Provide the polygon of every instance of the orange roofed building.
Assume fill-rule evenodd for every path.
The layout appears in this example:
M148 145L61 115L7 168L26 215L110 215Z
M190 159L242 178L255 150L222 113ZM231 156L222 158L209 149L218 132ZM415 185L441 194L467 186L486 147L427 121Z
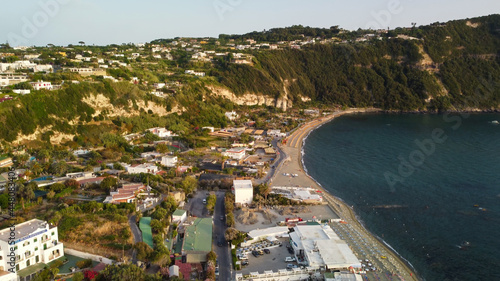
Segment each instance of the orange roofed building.
M133 203L136 199L137 195L144 193L148 193L151 189L150 187L145 185L141 183L132 183L130 184L125 184L114 192L110 192L110 196L107 196L103 203L112 203L116 204L123 203Z

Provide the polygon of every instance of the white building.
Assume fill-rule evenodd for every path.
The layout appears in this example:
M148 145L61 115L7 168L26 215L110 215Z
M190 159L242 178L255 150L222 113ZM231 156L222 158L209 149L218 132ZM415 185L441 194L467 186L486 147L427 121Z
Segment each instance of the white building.
M148 159L148 160L151 159L155 159L161 156L162 155L161 153L152 151L153 152L145 152L141 153L141 158Z
M64 255L63 245L58 239L58 231L56 226L51 226L46 222L38 219L34 219L17 225L11 228L7 228L0 231L0 281L21 280L31 280L33 276L22 276L22 270L40 263L46 264Z
M163 88L167 85L164 83L154 83L153 86L156 90L157 89Z
M28 76L23 74L0 74L0 87L2 87L17 84L23 82L25 82L29 80Z
M38 81L39 82L30 82L30 83L34 90L42 90L40 89L52 90L53 88L51 82Z
M225 156L229 157L233 159L240 160L244 158L246 154L246 149L244 148L231 148L222 153L223 156Z
M30 94L30 90L28 89L14 89L13 92L14 93L23 95Z
M166 155L168 156L163 156L161 159L161 165L168 167L175 167L178 161L177 156L172 156Z
M277 129L279 130L268 130L267 132L267 136L272 137L276 137L280 138L281 136L281 138L286 137L286 133L282 133L281 130Z
M126 167L126 171L130 174L135 174L146 173L155 174L159 171L158 168L155 164L149 163L144 163L146 164L141 164L131 165Z
M173 136L172 132L166 129L167 128L155 127L156 128L151 128L147 130L161 138L169 137Z
M233 190L232 190L235 195L235 203L238 204L251 204L251 203L253 199L253 188L252 181L250 180L234 180L233 183Z
M179 225L186 221L187 219L187 214L186 210L178 209L176 209L172 215L172 223L177 223L175 224Z
M239 119L239 115L234 111L230 111L232 112L225 112L225 116L230 120L232 121L237 119L238 117Z
M330 226L326 224L324 225L298 225L294 227L295 231L290 233L290 240L299 264L305 265L315 269L326 268L330 270L349 270L351 267L356 268L361 268L361 263L357 258L344 240L340 239Z

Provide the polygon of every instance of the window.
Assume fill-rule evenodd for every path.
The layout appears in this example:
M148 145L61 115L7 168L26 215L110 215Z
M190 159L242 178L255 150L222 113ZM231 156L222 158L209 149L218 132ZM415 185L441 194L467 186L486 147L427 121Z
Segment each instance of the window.
M36 239L35 237L34 242L37 242L37 238Z
M19 271L19 264L17 264L16 267L16 271Z
M51 235L54 235L55 233L56 232L52 232Z

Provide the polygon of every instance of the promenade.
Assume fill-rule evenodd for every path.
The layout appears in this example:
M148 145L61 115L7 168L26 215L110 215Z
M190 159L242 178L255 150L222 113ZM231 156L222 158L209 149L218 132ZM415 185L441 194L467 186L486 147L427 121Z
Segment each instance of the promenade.
M341 115L359 112L376 112L376 109L351 109L349 110L336 112L330 115L318 118L302 125L289 136L284 144L280 145L280 149L286 154L285 160L280 163L275 174L270 180L270 186L288 186L311 187L320 190L323 194L324 199L332 209L346 224L332 223L332 227L349 245L353 251L360 260L369 260L372 265L378 269L367 273L363 280L420 280L412 269L402 258L386 245L377 237L372 234L360 223L351 207L346 204L340 199L330 194L320 186L311 178L305 172L302 166L302 157L301 152L304 138L313 130L319 126ZM297 174L297 177L291 177L290 174Z

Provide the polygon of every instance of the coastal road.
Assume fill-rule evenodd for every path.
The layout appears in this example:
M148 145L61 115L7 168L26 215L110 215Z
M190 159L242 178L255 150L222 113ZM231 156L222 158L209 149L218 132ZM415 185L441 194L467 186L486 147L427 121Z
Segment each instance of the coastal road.
M285 145L280 147L288 157L278 168L272 181L271 186L288 186L311 187L321 191L324 199L337 214L342 219L346 222L347 227L338 227L340 233L349 245L359 259L368 259L376 270L368 272L365 276L365 280L419 280L412 269L394 252L390 249L371 233L358 221L354 212L351 207L347 205L341 200L331 195L306 174L302 166L302 158L301 151L303 138L312 130L322 124L336 117L346 113L364 111L356 109L342 112L337 112L333 114L302 125L288 139ZM297 177L284 176L283 173L293 174L297 174Z
M262 178L254 180L254 184L257 185L264 183L270 183L275 175L277 170L281 167L280 166L286 158L288 156L283 151L278 145L278 143L282 140L274 138L271 142L274 149L276 150L277 154L276 158L274 162L270 167L266 175Z
M217 198L213 217L214 222L213 237L213 248L216 253L218 257L219 267L219 275L218 280L223 281L227 281L232 280L232 264L229 244L225 240L224 236L226 228L225 210L224 201L225 192L217 192L216 194ZM221 221L221 215L224 218Z

